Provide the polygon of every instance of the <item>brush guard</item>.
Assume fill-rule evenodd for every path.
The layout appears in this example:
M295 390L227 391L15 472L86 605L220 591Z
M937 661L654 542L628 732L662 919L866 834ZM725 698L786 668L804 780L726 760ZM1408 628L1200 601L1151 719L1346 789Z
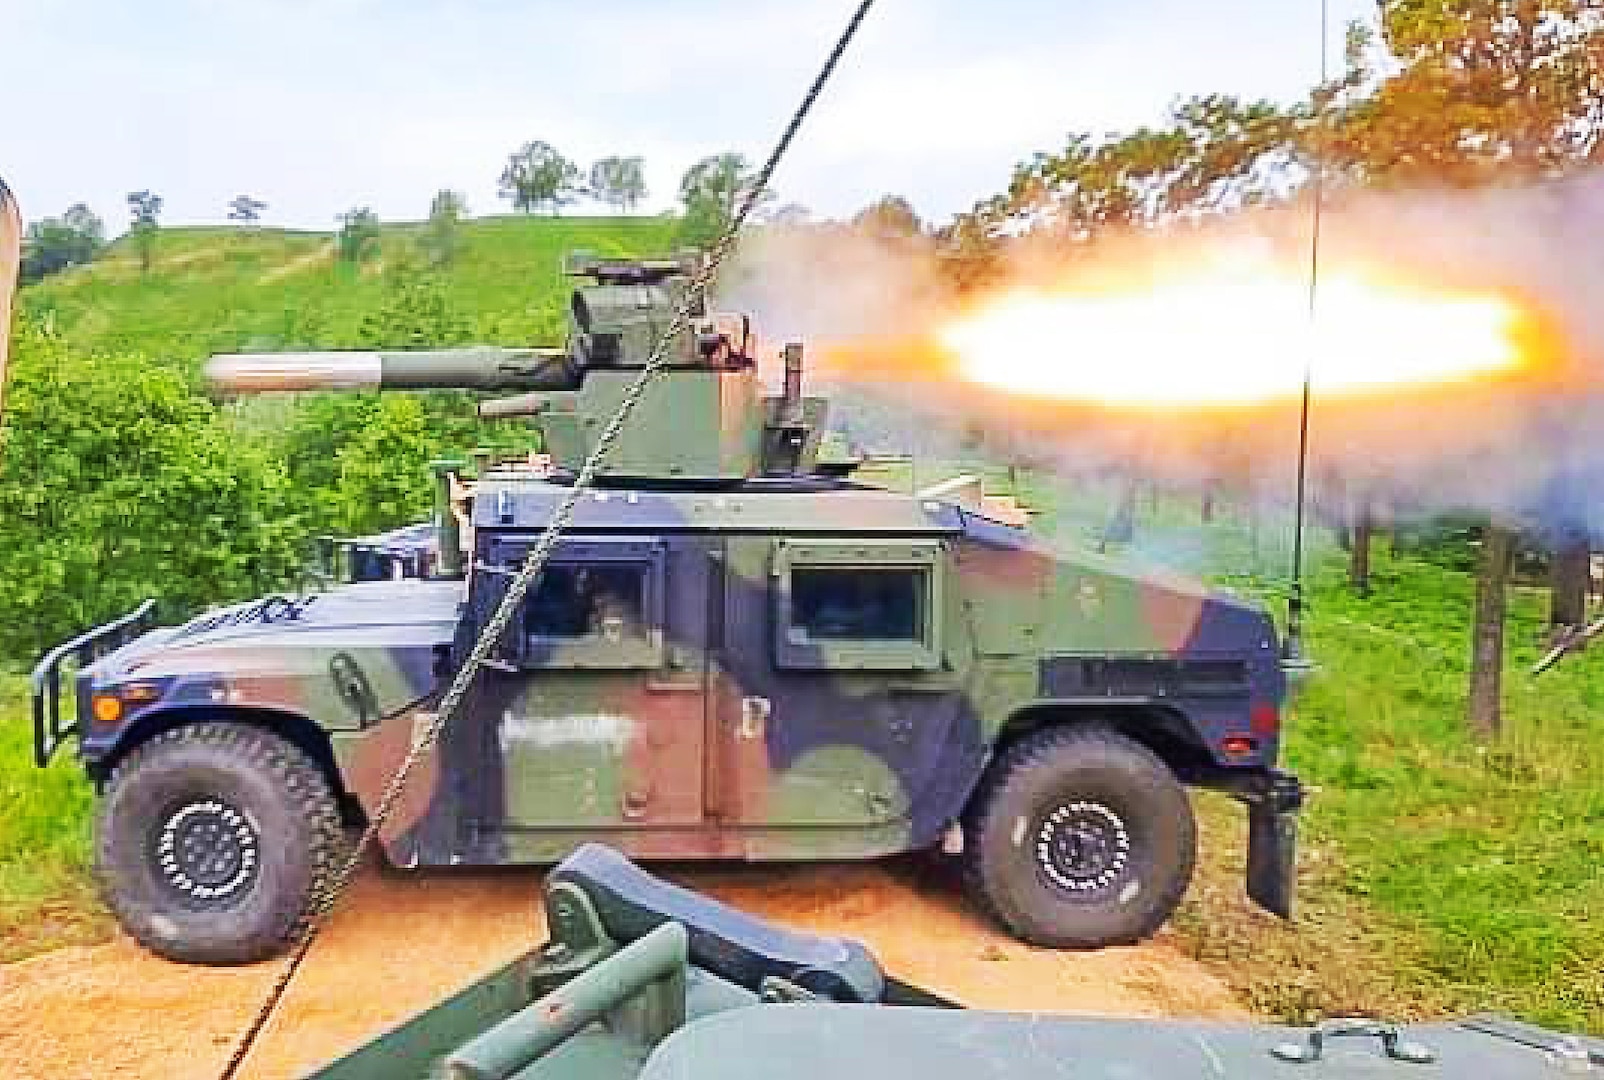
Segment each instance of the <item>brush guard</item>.
M129 614L86 632L50 650L35 666L32 673L32 702L35 765L40 768L46 767L56 751L67 739L80 732L82 719L78 712L79 698L73 693L70 716L64 716L62 706L63 665L70 661L77 670L81 670L145 633L153 624L156 600L149 598Z

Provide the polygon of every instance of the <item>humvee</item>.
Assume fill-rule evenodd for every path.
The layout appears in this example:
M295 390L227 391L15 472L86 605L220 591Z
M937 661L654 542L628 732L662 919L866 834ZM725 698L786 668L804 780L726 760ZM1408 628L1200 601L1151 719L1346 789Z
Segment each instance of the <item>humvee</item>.
M803 346L783 347L775 388L765 388L747 320L699 311L578 505L574 523L379 836L387 859L402 868L553 863L591 839L644 859L838 860L933 849L960 857L975 900L1024 941L1091 948L1143 938L1165 922L1193 873L1196 834L1187 786L1225 790L1248 805L1248 894L1283 916L1290 910L1299 782L1276 768L1286 687L1276 627L1261 607L1171 575L1048 546L967 479L912 494L853 480L851 459L820 454L827 402L803 393ZM264 958L290 941L332 870L345 828L369 814L455 673L681 300L688 268L678 261L578 261L564 347L214 357L209 377L228 393L366 388L520 391L479 405L483 417L524 417L539 429L544 457L477 467L439 464L430 573L258 599L157 629L150 604L48 652L34 671L35 757L42 768L69 734L100 793L95 851L102 887L123 927L152 950L178 960L224 963Z

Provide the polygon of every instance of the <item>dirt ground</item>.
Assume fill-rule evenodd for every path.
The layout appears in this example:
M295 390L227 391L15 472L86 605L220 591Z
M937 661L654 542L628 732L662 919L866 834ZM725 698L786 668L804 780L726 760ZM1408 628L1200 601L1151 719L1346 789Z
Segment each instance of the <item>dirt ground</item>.
M969 911L952 881L926 863L888 863L794 867L672 868L666 875L766 917L800 928L852 936L867 942L889 973L976 1007L1046 1012L1231 1017L1246 1015L1221 982L1161 937L1142 946L1079 954L1033 949L1013 941ZM253 1080L299 1076L531 947L543 937L537 902L539 875L533 872L413 875L367 871L317 946L243 1073ZM70 948L0 967L0 1070L7 1080L71 1080L106 1077L158 1080L211 1080L280 969L276 963L233 969L184 967L155 959L124 938L104 945Z

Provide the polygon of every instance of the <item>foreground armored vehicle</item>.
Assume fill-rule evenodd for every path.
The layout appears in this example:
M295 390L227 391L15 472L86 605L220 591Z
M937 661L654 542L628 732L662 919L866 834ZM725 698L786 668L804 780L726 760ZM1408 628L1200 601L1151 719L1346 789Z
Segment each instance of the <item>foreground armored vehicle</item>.
M855 942L784 930L655 879L606 848L587 844L551 873L545 891L550 942L304 1080L538 1080L717 1080L758 1075L776 1080L863 1076L939 1080L994 1076L1022 1080L1074 1077L1264 1080L1299 1077L1483 1077L1492 1080L1604 1072L1604 1042L1556 1033L1495 1016L1402 1028L1370 1020L1332 1020L1309 1030L1239 1023L1107 1019L972 1011L885 976L872 954Z
M967 482L912 495L852 482L848 464L818 460L826 402L802 395L802 347L785 347L780 393L764 393L744 319L699 315L613 448L550 564L380 836L389 859L404 867L551 863L594 838L642 858L844 859L937 847L962 856L974 897L1017 935L1036 944L1089 947L1143 938L1169 917L1192 875L1196 833L1185 784L1229 791L1249 804L1248 892L1279 914L1291 905L1297 781L1276 770L1285 687L1275 628L1262 609L1185 581L1043 546ZM153 950L178 959L226 963L269 955L291 936L328 873L345 824L371 811L616 406L681 298L681 266L659 262L582 264L566 348L224 357L211 365L213 382L233 392L369 387L524 391L480 406L483 416L534 418L550 460L464 470L441 465L432 577L356 584L214 610L177 627L149 628L147 608L54 650L36 668L34 709L40 765L69 732L101 792L96 857L106 893L123 926ZM82 663L62 708L63 665Z

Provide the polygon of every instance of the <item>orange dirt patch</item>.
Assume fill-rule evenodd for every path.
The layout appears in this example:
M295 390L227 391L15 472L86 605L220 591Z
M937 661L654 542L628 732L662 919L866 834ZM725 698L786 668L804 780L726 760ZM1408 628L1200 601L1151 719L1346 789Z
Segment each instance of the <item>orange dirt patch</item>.
M858 937L875 952L888 972L976 1007L1046 1012L1245 1017L1225 985L1162 937L1142 946L1078 954L1036 949L1014 941L969 910L948 875L917 859L877 863L783 867L670 867L666 876L793 927ZM243 1072L252 1080L298 1076L356 1045L531 947L543 937L537 898L540 876L535 872L410 874L369 871L328 927ZM212 1080L281 968L275 963L229 969L188 967L161 961L122 937L110 944L66 949L0 967L0 1057L7 1080L65 1080L113 1076L130 1080Z

